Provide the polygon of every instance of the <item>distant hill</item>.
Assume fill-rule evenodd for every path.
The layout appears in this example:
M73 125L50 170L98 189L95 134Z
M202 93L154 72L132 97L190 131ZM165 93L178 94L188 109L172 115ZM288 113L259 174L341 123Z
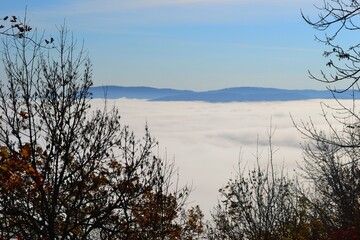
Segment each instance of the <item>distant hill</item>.
M92 93L94 98L103 98L105 97L109 99L123 98L138 99L148 99L148 100L178 95L192 93L192 91L185 90L181 90L169 89L168 88L162 89L147 87L133 87L111 86L97 86L89 88Z
M199 92L187 90L180 90L165 88L163 89L147 87L133 87L111 86L97 86L90 88L90 92L93 94L93 98L102 98L115 99L119 98L142 99L153 101L201 101L217 103L218 102L242 102L265 101L287 101L298 100L321 99L333 99L333 94L327 90L291 90L271 88L249 87L240 87L228 88L217 90L205 91ZM352 95L349 91L345 93L336 94L336 97L340 99L352 99ZM356 98L360 98L360 93L356 93Z

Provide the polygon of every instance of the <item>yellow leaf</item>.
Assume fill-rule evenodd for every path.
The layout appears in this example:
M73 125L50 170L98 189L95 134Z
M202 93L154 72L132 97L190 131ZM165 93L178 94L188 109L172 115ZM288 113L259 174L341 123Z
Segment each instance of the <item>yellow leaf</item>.
M1 154L2 154L4 158L8 158L9 157L9 153L7 149L7 147L3 146L1 146Z
M0 169L4 170L5 171L9 170L7 169L9 168L5 165L0 165Z

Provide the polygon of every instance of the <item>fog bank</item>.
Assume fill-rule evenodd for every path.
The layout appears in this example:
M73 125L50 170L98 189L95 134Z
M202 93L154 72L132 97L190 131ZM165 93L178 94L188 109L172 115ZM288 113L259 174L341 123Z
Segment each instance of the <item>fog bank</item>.
M307 121L310 116L312 120L319 128L328 129L321 115L320 100L277 102L248 102L226 103L182 102L153 102L142 100L116 99L118 100L108 100L108 106L116 106L119 110L122 117L122 123L129 125L139 139L144 132L146 122L151 133L160 143L159 155L174 161L180 173L180 184L193 184L193 191L189 199L192 205L199 204L206 214L216 205L219 196L218 189L225 185L228 179L233 176L239 160L251 167L255 162L255 156L258 151L262 155L262 163L265 163L268 157L268 136L271 128L274 133L272 140L273 147L276 151L274 156L275 162L278 166L284 165L290 173L297 168L297 162L301 163L302 157L301 144L304 140L300 133L294 128L290 115L298 122L302 120ZM94 98L91 102L93 108L102 108L104 100ZM335 106L335 101L328 100L325 102Z

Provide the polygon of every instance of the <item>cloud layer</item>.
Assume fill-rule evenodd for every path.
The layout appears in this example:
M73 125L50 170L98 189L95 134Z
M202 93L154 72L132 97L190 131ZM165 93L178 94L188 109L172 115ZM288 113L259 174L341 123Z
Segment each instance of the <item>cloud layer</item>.
M302 153L300 143L304 141L292 124L290 113L296 121L302 120L307 121L310 116L315 124L322 128L327 128L321 116L320 100L283 102L228 103L220 104L215 104L199 102L151 102L140 100L117 99L119 100L109 100L108 104L117 106L122 116L122 123L129 125L139 138L144 132L145 123L149 125L150 133L160 142L159 154L174 160L180 172L180 182L193 184L194 189L190 200L200 205L207 214L217 203L218 191L234 174L239 159L251 167L254 163L258 144L258 151L262 157L261 161L265 164L268 154L268 135L271 127L274 132L272 140L275 151L275 162L278 166L285 165L289 172L297 168L297 163L302 161ZM91 101L94 107L102 107L103 100L96 99Z

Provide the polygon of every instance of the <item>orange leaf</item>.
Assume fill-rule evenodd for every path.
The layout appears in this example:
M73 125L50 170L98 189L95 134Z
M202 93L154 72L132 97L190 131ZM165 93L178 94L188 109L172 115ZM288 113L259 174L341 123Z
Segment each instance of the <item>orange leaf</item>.
M31 153L30 147L27 143L25 146L21 148L21 152L20 152L22 157L26 159L28 159L30 157Z

